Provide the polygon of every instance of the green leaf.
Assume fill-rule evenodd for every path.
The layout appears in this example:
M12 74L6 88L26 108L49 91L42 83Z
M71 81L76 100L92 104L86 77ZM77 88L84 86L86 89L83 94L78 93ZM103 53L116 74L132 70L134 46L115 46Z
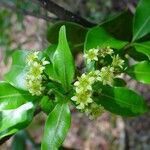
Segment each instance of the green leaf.
M13 56L13 61L12 66L10 70L5 76L5 80L11 84L11 85L15 87L23 90L27 90L27 88L25 83L25 81L26 83L25 78L27 74L26 59L27 56L29 52L27 51L16 51L15 53L14 51L12 58Z
M107 20L98 26L102 27L113 36L118 39L127 41L131 41L132 37L132 32L133 22L132 24L133 17L132 13L128 10L126 10L122 12L113 17L108 20Z
M114 84L113 85L118 87L122 87L126 86L126 84L125 80L124 80L120 78L115 78L114 80Z
M137 51L142 53L146 55L150 58L150 41L146 41L148 42L138 43L134 43L134 46Z
M53 59L53 65L57 76L61 82L65 90L67 90L69 87L74 77L74 75L75 71L73 58L69 48L66 36L66 31L65 26L63 26L60 28L59 37L59 41L58 46L54 54Z
M66 33L68 41L68 43L71 43L74 47L72 48L76 51L78 51L82 49L84 42L87 31L88 30L84 27L78 24L72 22L60 21L58 22L53 25L48 27L47 36L48 41L53 44L57 44L58 43L59 31L60 27L64 25L65 25L66 29Z
M47 65L46 66L44 72L49 76L49 80L50 79L53 81L60 83L61 81L60 82L59 76L57 76L56 72L52 63L51 63Z
M53 111L50 113L47 119L45 126L44 132L44 136L42 142L42 150L57 150L61 145L64 140L66 135L67 135L68 129L70 128L71 118L69 108L67 104L57 104Z
M128 48L127 53L127 54L135 60L138 61L148 60L148 57L144 54L140 52L135 49L135 46L133 47Z
M63 98L66 93L61 84L57 83L52 82L54 83L50 82L49 82L47 86L48 89L52 91L57 95L57 93L60 93L59 96L60 94L63 95Z
M11 135L26 127L31 121L32 120L35 107L34 107L33 103L29 102L15 109L8 110L4 110L0 111L0 139L1 139L6 136Z
M48 96L45 96L41 99L40 106L45 113L49 114L53 109L55 105L53 101L52 103L52 99L51 101Z
M148 0L140 0L140 1L137 7L134 18L133 25L133 41L134 41L140 38L149 33L150 33L150 10L149 12L150 6L150 1Z
M15 88L9 84L5 82L0 82L0 111L3 110L15 109L16 108L29 101L31 101L35 100L36 97L30 96L32 95L27 92L19 90Z
M53 44L49 46L49 47L44 50L44 52L47 58L49 58L51 62L50 64L46 65L44 72L48 75L51 80L56 82L60 83L60 82L59 78L58 78L53 65L52 63L53 61L53 56L56 50L57 47L58 46Z
M147 34L141 38L136 41L137 42L142 43L140 42L150 41L150 33Z
M97 26L98 27L91 28L88 32L86 38L86 40L84 46L84 50L86 51L92 48L102 47L110 46L111 48L120 49L124 47L127 43L128 42L121 41L114 38L108 33L104 30L104 28Z
M127 68L126 73L136 80L141 82L142 83L149 84L150 82L150 61L143 61L141 62L136 64L132 66Z
M50 62L51 60L50 64L46 65L45 68L44 72L48 75L49 79L51 79L53 81L60 83L60 82L59 78L58 78L53 65L52 63L53 59L53 55L54 55L56 49L56 45L52 45L48 47L45 52L47 56L48 58L49 56Z
M53 56L56 50L57 46L56 44L51 44L53 45L50 45L43 51L50 60L52 63L53 59Z
M104 87L103 87L102 91L99 97L97 97L97 103L102 105L107 110L113 113L124 116L134 116L142 114L148 111L148 108L144 101L144 99L139 95L133 91L129 89L122 87L112 87L106 86Z

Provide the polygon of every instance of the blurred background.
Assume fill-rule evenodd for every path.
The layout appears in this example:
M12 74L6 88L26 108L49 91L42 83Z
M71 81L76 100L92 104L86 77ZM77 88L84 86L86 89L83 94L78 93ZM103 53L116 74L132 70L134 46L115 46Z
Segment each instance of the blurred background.
M61 149L80 150L150 150L150 112L142 116L133 118L123 118L119 116L114 115L107 112L103 114L96 120L91 120L85 115L73 110L72 113L72 125L67 137ZM47 33L47 27L54 23L59 19L53 14L48 13L37 4L29 0L0 0L0 80L4 80L3 79L4 74L8 71L11 64L11 57L12 53L16 50L41 50L47 47L49 43L48 42L46 37ZM93 22L98 23L102 22L108 18L115 15L120 12L127 8L133 13L134 13L138 0L68 0L55 0L56 3L73 12ZM20 146L20 150L34 150L38 150L43 133L44 123L47 116L43 113L39 113L32 122L27 129L20 132L15 136L14 136L2 145L0 145L0 150L15 150ZM133 80L127 77L126 76L126 80L131 82L128 82L128 86L134 88L140 92L146 99L149 104L150 93L150 87L137 83Z

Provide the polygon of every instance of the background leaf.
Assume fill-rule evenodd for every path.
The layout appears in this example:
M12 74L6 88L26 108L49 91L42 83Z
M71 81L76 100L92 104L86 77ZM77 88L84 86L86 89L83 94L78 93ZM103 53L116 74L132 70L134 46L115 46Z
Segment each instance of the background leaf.
M43 52L46 56L47 57L49 58L52 63L53 59L53 56L56 50L57 46L57 44L51 44L53 45L49 45Z
M141 62L136 64L132 66L127 68L126 73L136 80L141 82L142 83L149 84L150 82L150 61L143 61Z
M13 60L12 65L10 70L5 76L5 80L11 84L11 85L15 87L23 90L27 90L25 82L25 78L27 73L26 60L26 58L29 52L27 51L18 51L14 52L12 56Z
M139 95L133 91L129 89L122 87L112 87L106 86L104 87L103 87L102 91L99 97L97 97L97 103L102 105L107 110L113 113L124 116L134 116L142 114L148 111L147 105L145 103L143 98Z
M29 101L31 101L35 100L36 97L30 96L32 95L28 92L19 90L15 88L9 84L5 82L0 82L0 111L3 110L15 109L16 108Z
M135 49L135 47L130 47L129 49L128 47L127 54L135 60L138 61L148 60L148 58L145 54L140 52Z
M134 18L133 27L133 41L134 41L142 37L150 32L150 10L149 12L150 8L150 1L148 0L140 0L140 1L137 7Z
M113 85L117 87L125 87L126 85L126 84L125 80L124 80L120 78L114 78L114 82Z
M45 68L44 72L48 75L51 80L56 82L60 83L60 81L57 75L53 65L52 62L53 64L53 57L57 47L57 45L53 44L49 46L48 45L48 49L47 47L44 51L45 56L50 59L50 61L51 63L45 66Z
M131 41L132 37L132 29L133 25L132 23L133 17L132 13L128 10L126 10L109 19L105 22L104 22L98 26L102 27L114 37L120 40L127 41Z
M29 102L15 109L8 110L4 110L0 111L0 139L1 139L6 136L13 134L26 127L31 121L32 120L35 107L34 106L31 102Z
M127 43L128 42L121 41L114 38L107 32L104 29L104 28L97 26L98 27L91 28L88 32L86 38L85 44L84 46L84 50L86 51L92 48L102 47L110 46L111 48L120 49L124 47Z
M146 41L148 42L138 43L134 43L134 46L137 51L142 53L146 55L150 58L150 41Z
M60 28L59 37L59 41L58 46L54 54L53 59L53 65L57 76L61 82L65 90L67 90L69 87L74 77L74 75L75 71L73 58L69 48L66 36L66 33L65 26L63 26Z
M60 83L61 82L59 78L56 73L56 72L52 63L51 63L47 65L46 66L44 72L49 76L49 80L50 79L53 81Z
M72 50L73 48L76 51L82 50L83 48L85 37L88 30L84 27L78 24L72 22L60 21L56 23L55 24L48 27L47 36L48 41L53 44L57 44L58 43L59 35L59 30L62 25L65 25L66 29L66 33L68 41L68 43L72 44L73 46Z
M42 142L42 150L57 150L61 145L64 140L70 126L71 118L69 108L67 104L57 104L53 111L50 113L47 119L45 126L44 132L44 136Z

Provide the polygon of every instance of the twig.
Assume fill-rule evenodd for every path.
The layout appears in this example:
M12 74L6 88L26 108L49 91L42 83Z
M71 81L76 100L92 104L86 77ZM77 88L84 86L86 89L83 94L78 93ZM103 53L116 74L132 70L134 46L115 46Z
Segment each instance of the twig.
M61 20L69 21L77 23L82 25L86 27L92 27L98 25L96 24L91 22L78 15L71 12L58 5L52 1L50 0L31 0L35 3L37 3L42 7L49 12L54 14ZM58 18L55 18L45 15L38 13L39 14L32 12L34 11L24 10L26 9L21 9L15 6L16 5L9 4L6 2L0 2L0 6L8 9L12 11L13 12L20 13L24 15L32 16L38 18L43 19L47 21L57 20L56 19Z
M78 15L71 12L65 9L57 4L50 0L33 0L34 3L35 1L39 2L40 6L47 10L48 11L54 14L60 19L62 20L74 22L82 25L86 27L92 27L96 25L96 24L89 21L85 19L80 16L78 16Z

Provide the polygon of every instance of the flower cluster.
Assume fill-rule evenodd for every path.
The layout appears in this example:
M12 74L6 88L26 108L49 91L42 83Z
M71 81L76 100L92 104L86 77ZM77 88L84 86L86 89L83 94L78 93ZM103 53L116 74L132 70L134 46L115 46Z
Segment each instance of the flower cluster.
M74 102L75 101L78 106L77 105L77 109L84 109L88 104L93 102L92 97L91 99L92 93L92 85L95 81L95 78L91 76L85 74L81 74L83 75L79 78L77 79L79 80L74 83L76 94L76 95L71 98Z
M113 50L114 49L112 49L108 46L104 48L100 48L99 51L99 55L104 58L105 57L108 55L112 55L114 53Z
M89 117L91 119L96 119L104 110L102 106L95 103L93 99L92 98L93 91L92 86L95 82L100 81L101 81L101 77L99 76L100 72L101 71L96 70L94 71L92 71L87 74L81 74L83 75L79 78L77 79L79 80L74 83L76 94L71 99L76 102L77 106L76 108L81 110L86 113Z
M123 68L124 62L125 61L121 59L117 53L117 55L113 55L113 49L112 49L108 46L104 48L93 48L88 51L84 56L87 60L87 63L93 61L98 61L98 58L104 58L108 55L110 55L112 58L112 62L111 64L107 66L103 66L100 71L96 70L99 80L100 81L105 85L107 85L105 84L111 85L113 84L113 80L115 76L114 73L116 68L124 69Z
M111 59L112 57L112 61L109 65L105 65L104 66L105 62L102 66L100 70L96 70L90 71L91 72L85 74L85 73L80 76L82 77L78 77L78 82L77 80L74 84L75 88L75 97L74 95L71 99L76 102L77 106L78 107L76 108L81 110L90 116L91 120L93 118L97 118L104 110L104 108L100 105L96 104L94 100L92 98L93 94L93 90L92 87L95 82L102 82L103 85L107 85L105 84L112 86L113 84L113 80L117 75L116 70L119 69L123 69L124 61L118 56L120 55L113 55L114 51L109 47L105 47L107 48L93 48L89 50L85 55L84 53L84 57L87 61L87 64L93 61L99 61L99 59L104 60L103 58L104 58L108 55L112 56L109 58Z
M29 91L32 95L37 95L37 96L41 95L43 90L44 90L44 87L42 86L43 72L44 68L45 70L45 65L50 63L44 59L46 58L43 58L41 61L38 57L38 53L40 52L33 52L28 55L26 60L28 65L29 70L28 71L26 78L26 85Z
M98 57L103 57L103 58L108 55L112 55L114 53L113 50L114 49L112 49L108 46L105 48L93 48L89 50L88 51L85 55L84 53L84 57L86 58L88 64L89 63L92 61L98 61Z
M87 109L88 106L94 102L92 98L92 95L93 91L92 86L95 82L100 81L101 81L101 77L99 76L100 72L101 71L96 70L94 71L92 71L87 74L82 74L82 76L80 77L78 77L78 82L77 80L74 84L76 93L71 99L76 102L77 106L77 109L83 109L81 110Z

